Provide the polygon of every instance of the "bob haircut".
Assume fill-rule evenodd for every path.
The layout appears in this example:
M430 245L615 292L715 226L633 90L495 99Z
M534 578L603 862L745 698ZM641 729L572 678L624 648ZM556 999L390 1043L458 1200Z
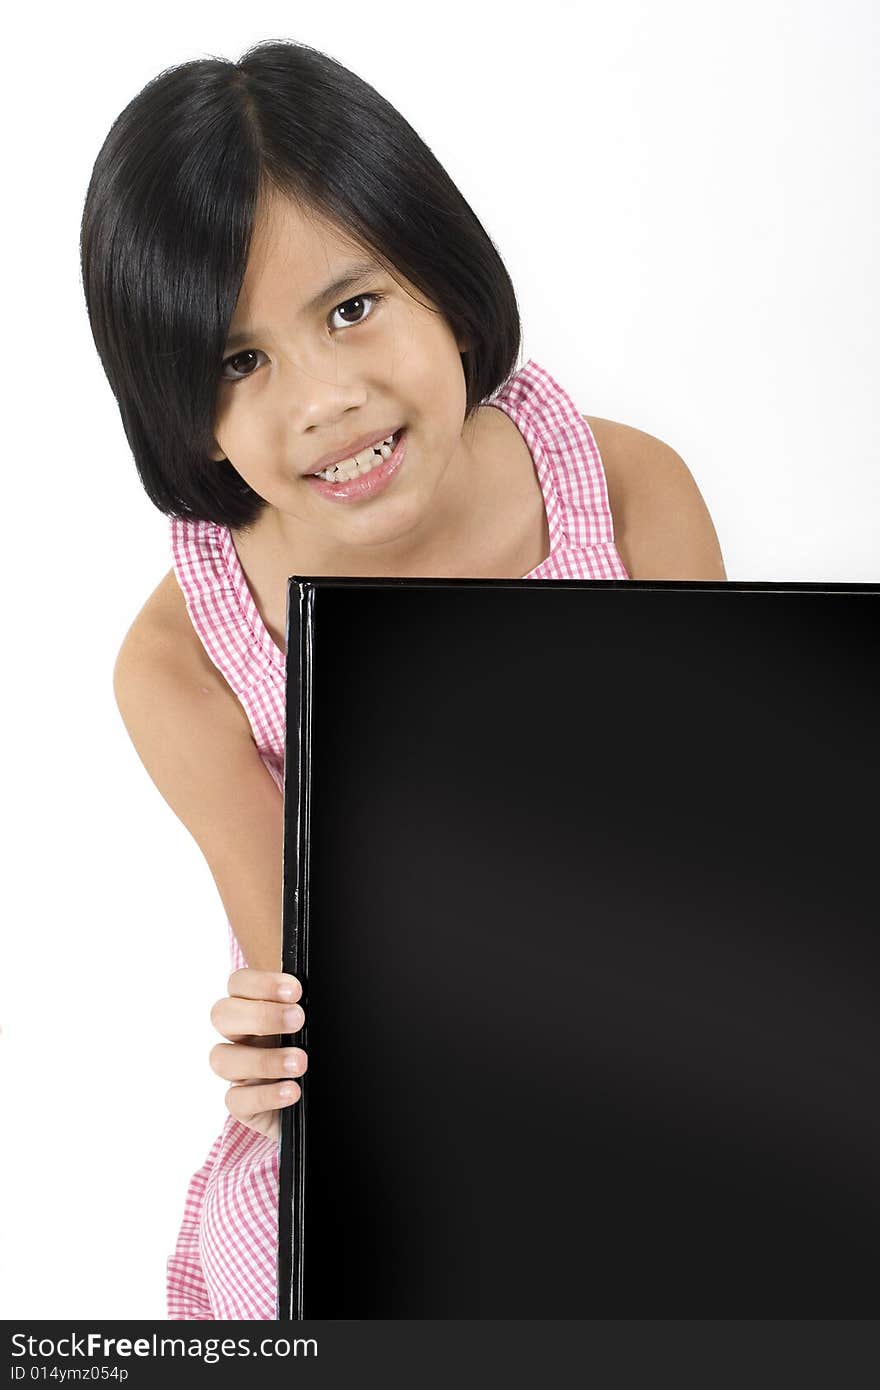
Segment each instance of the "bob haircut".
M246 269L251 236L261 193L276 190L329 220L386 267L403 275L435 304L466 351L461 354L466 384L466 419L509 378L516 365L522 335L514 288L496 248L470 206L417 132L375 89L329 56L298 43L264 42L249 48L237 63L213 57L169 67L147 84L114 121L95 162L84 203L80 242L83 285L93 339L115 398L142 483L162 513L245 529L267 505L226 460L211 460L222 351Z

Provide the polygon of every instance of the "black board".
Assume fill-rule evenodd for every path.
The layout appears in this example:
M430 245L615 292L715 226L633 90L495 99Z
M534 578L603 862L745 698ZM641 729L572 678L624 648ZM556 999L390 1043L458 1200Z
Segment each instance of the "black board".
M303 980L309 1066L300 1103L282 1112L279 1318L863 1317L877 1315L876 1249L880 1248L880 984L876 804L880 780L878 586L560 581L295 579L289 580L284 872L284 967Z

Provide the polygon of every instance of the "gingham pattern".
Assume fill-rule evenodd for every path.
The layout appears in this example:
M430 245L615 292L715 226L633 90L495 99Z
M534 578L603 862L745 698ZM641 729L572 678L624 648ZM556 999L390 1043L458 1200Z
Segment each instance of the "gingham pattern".
M612 521L603 466L594 436L570 397L548 372L530 359L487 404L501 407L515 423L530 449L544 497L549 533L550 555L524 579L629 579L614 543Z
M176 1250L167 1265L167 1305L169 1319L276 1319L276 1274L278 1215L278 1145L228 1117L203 1166L190 1181ZM504 410L515 423L530 449L546 504L551 554L526 579L625 579L629 578L615 547L604 472L595 439L570 397L546 371L530 358L487 403ZM172 563L194 628L208 654L244 706L259 753L278 787L283 792L286 659L267 631L248 586L228 528L205 522L170 518ZM232 970L247 964L228 921Z

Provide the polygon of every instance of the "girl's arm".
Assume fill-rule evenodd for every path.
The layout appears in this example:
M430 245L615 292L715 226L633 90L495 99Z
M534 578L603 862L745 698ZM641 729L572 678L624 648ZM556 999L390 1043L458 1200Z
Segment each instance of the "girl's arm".
M594 435L604 466L617 550L632 579L726 581L726 575L719 543L708 509L690 472L679 455L661 440L632 427L599 418L585 417Z
M122 644L114 671L114 694L127 731L144 766L164 799L193 836L208 864L233 929L250 966L278 971L281 957L283 798L257 752L244 711L233 696L222 694L218 685L209 681L174 633L147 608L138 616Z
M304 1024L298 980L280 973L281 945L283 798L257 752L244 711L200 670L174 633L147 608L137 617L120 650L114 671L114 691L122 717L137 752L158 790L195 839L209 866L235 934L252 968L231 975L226 996L215 1004L210 1017L227 1042L216 1045L209 1058L214 1072L235 1084L225 1093L229 1113L258 1132L278 1136L277 1108L300 1099L300 1087L291 1079L305 1072L308 1060L304 1049L277 1047L280 1033L297 1033Z

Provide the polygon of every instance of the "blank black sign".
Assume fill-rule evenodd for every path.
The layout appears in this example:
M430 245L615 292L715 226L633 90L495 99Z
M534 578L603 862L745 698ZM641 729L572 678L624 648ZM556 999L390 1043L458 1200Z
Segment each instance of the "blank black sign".
M305 985L309 1062L301 1102L283 1114L279 1313L281 1318L874 1317L880 1228L880 952L877 909L878 587L588 582L293 580L289 581L284 963Z

